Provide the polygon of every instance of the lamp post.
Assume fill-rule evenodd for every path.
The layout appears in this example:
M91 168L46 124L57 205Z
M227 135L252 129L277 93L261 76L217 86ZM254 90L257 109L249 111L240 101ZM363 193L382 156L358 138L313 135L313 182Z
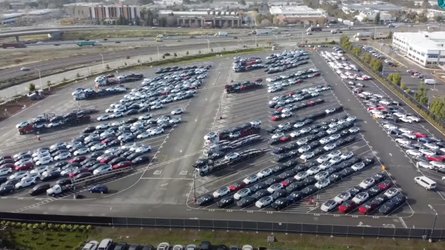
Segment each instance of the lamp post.
M159 61L160 59L160 54L159 47L157 44L156 48L157 46L157 55Z
M208 50L210 53L210 40L208 39L206 39L207 43Z
M430 244L433 240L433 235L437 219L438 215L437 211L435 210L431 204L428 204L428 206L435 214L434 220L432 226L430 235L429 240Z
M104 68L104 57L102 53L100 53L102 65Z
M196 182L195 184L196 180L196 175L197 171L198 170L194 169L193 174L193 194L194 202L196 202Z
M39 81L40 89L43 89L42 81L41 76L41 70L38 68L36 68L34 69L38 71Z

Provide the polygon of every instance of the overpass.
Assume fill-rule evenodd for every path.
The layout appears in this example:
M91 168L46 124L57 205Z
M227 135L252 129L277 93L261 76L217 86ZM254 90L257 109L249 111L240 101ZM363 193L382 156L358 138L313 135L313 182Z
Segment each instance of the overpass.
M64 30L58 29L31 29L29 30L12 31L4 32L0 33L0 39L5 38L11 37L15 37L16 41L18 42L20 41L19 37L22 36L32 35L47 34L49 38L56 40L59 40L63 35Z

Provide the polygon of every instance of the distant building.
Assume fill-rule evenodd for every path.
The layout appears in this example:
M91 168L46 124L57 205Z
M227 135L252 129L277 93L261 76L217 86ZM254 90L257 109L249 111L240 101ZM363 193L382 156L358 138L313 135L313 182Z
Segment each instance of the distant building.
M176 25L182 27L196 27L229 28L241 27L243 22L243 14L239 12L234 11L212 10L200 10L182 11L160 10L158 14L159 14L159 19L167 19L168 26Z
M425 67L432 67L445 64L445 32L393 32L392 46L399 51L405 56L409 59L418 64Z
M379 18L380 22L386 23L389 22L397 20L395 19L397 18L388 11L370 10L366 11L360 11L359 14L355 16L356 19L361 22L366 21L375 21L376 18L379 14Z
M90 20L95 22L99 22L114 23L121 18L124 18L133 24L140 16L141 6L131 5L118 4L112 5L107 5L95 3L74 3L72 4L65 4L64 9L65 13L71 17L81 20Z
M327 18L325 13L321 10L316 10L304 5L294 6L296 5L273 5L269 7L270 14L274 16L277 23L277 25L298 24L304 25L306 24L310 25L315 24L322 24L326 22Z
M164 6L169 7L167 6L181 5L183 4L183 0L155 0L154 3L156 5Z

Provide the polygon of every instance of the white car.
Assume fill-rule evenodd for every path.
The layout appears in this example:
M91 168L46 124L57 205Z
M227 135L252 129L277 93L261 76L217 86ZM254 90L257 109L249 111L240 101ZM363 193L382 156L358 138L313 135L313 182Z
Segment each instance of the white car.
M8 167L4 167L6 168L0 168L0 176L9 175L11 172L12 174L12 169Z
M229 161L234 160L239 157L239 153L233 152L231 153L230 153L226 155L225 156L224 158Z
M322 148L326 151L329 151L335 149L337 147L336 143L330 143L326 145Z
M35 162L35 163L37 166L46 165L52 162L53 161L52 157L48 156L45 156L47 157L40 158L36 161Z
M416 163L416 165L419 169L419 167L432 170L434 169L434 166L428 162L424 161L420 161Z
M338 204L339 204L345 201L350 199L351 197L351 196L350 192L344 191L346 192L343 192L334 197L334 201Z
M407 138L412 140L416 139L416 135L412 133L404 133L401 135Z
M423 154L423 155L430 156L435 156L436 154L436 152L434 152L428 149L422 148L418 150L420 151L419 152Z
M15 189L18 189L28 187L32 185L35 185L36 183L37 182L35 177L26 177L22 179L17 183L15 185Z
M182 108L178 108L176 109L172 111L171 110L171 115L178 115L183 113L184 112Z
M244 179L243 180L243 181L246 185L252 183L256 182L258 180L258 176L254 174L252 175L251 175L247 177Z
M257 177L259 178L263 178L268 176L272 174L273 170L271 168L268 168L264 169L257 173Z
M315 156L315 153L312 151L308 151L310 152L306 152L299 157L300 159L305 161L309 159L310 159Z
M412 134L412 131L407 128L401 127L400 126L399 131L401 131L403 133L408 133Z
M411 149L409 149L405 151L407 155L411 156L412 157L418 157L422 156L422 153L417 150Z
M61 152L54 157L55 162L56 161L63 160L67 159L71 157L71 153L67 151L63 151Z
M283 133L275 133L277 134L273 134L271 138L273 139L277 139L285 136L285 134Z
M331 152L327 155L331 158L335 158L333 157L341 156L341 154L342 154L340 150L336 150L336 151Z
M321 189L327 187L330 183L330 182L329 178L325 178L320 180L314 185L314 186L319 189Z
M384 195L389 198L391 198L400 193L400 190L398 188L394 187L390 188L384 192Z
M364 168L365 167L365 163L361 161L361 162L356 163L351 166L351 169L355 170L353 171L358 171Z
M407 118L413 122L420 122L421 120L419 117L411 115L408 115Z
M112 170L112 166L110 165L105 165L103 166L102 166L98 168L93 171L93 175L97 175L106 173L111 171Z
M306 171L308 175L314 175L321 171L321 170L319 166L315 166L310 168Z
M332 166L334 164L329 161L327 161L319 165L319 168L322 170L324 170Z
M325 178L329 177L329 172L326 171L322 171L318 173L313 177L318 181L322 179L326 179Z
M407 123L412 123L413 121L407 117L405 116L401 116L403 117L399 117L400 120Z
M309 174L308 175L307 171L301 171L297 173L294 177L294 179L296 179L298 181L302 180L308 176Z
M426 143L422 145L424 145L424 146L431 150L435 151L439 150L439 146L436 145L432 143Z
M212 193L214 194L212 194L214 198L217 198L227 195L230 191L229 187L225 186L226 187L222 187L217 190Z
M370 177L368 178L367 178L360 183L359 186L364 189L367 189L373 185L374 185L375 181L376 180Z
M307 152L311 149L311 146L307 145L305 145L299 148L298 148L297 152L301 154Z
M87 147L84 147L80 148L75 151L74 151L73 155L76 156L83 155L89 153L89 149Z
M354 154L352 151L347 152L343 153L340 157L342 160L346 160L351 158L355 155Z
M355 195L353 199L352 197L352 202L353 202L358 205L362 204L364 202L369 198L369 194L366 192L360 192L362 193L358 193L356 196Z
M262 208L269 205L273 202L273 197L271 196L266 196L264 197L263 197L257 201L256 200L255 206L259 208Z
M235 196L233 196L235 200L240 200L240 199L245 197L252 193L252 191L248 188L244 188L239 190L233 195Z
M394 140L399 144L403 145L407 145L411 144L411 141L403 138L398 138Z
M328 200L321 205L320 209L325 212L328 212L332 210L337 207L338 203L334 200L332 199L330 199Z
M320 164L325 162L329 160L331 158L327 155L323 155L319 157L315 160L319 163L320 163Z
M340 157L342 156L337 156L335 157L330 159L329 162L330 163L333 165L334 165L341 162L342 161L344 160Z
M277 182L279 183L275 183L271 185L267 188L267 191L272 194L273 193L276 191L281 189L285 187L284 186L281 182Z

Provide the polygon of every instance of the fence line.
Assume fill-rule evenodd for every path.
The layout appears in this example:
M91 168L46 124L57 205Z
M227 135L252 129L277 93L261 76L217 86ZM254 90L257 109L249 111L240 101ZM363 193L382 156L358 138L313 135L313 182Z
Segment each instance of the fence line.
M377 237L396 238L441 240L445 239L445 229L407 228L364 227L356 226L334 225L303 224L295 223L269 222L242 221L224 220L198 219L179 219L157 218L147 218L84 216L58 215L12 213L0 212L0 218L4 220L27 222L39 222L54 223L77 224L88 224L98 226L133 227L180 229L213 230L228 230L243 231L266 232L277 232L286 233L327 235L336 236Z

